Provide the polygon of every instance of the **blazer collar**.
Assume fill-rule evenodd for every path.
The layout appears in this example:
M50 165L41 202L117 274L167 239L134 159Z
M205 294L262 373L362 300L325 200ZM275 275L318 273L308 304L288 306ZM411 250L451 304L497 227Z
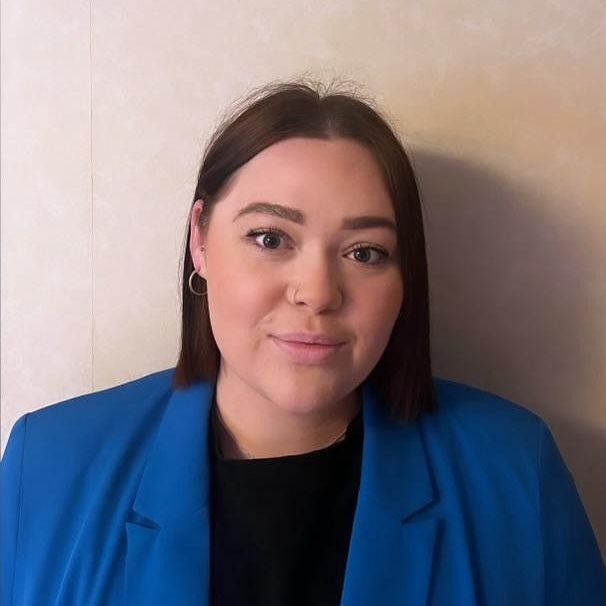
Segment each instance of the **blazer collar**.
M209 474L208 435L210 418L209 414L213 395L213 386L205 382L199 382L184 390L174 390L168 404L146 463L133 507L135 511L162 527L170 525L172 521L208 506L209 500Z
M214 388L210 383L200 382L186 389L173 392L146 462L130 518L126 523L128 545L126 563L126 590L128 604L160 604L199 605L208 603L209 575L209 469L208 445L209 415ZM341 605L346 606L371 603L378 605L404 603L414 606L425 604L430 584L438 522L426 509L437 500L420 422L403 425L390 421L369 381L362 384L364 437L360 485L349 549Z

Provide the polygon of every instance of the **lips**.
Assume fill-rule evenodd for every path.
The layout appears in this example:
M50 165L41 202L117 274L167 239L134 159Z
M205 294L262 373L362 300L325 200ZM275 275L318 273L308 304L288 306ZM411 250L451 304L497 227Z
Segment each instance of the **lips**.
M290 361L298 364L311 365L316 365L326 363L333 356L342 349L344 343L335 343L333 338L329 344L323 343L314 343L284 340L280 337L272 335L271 339L276 345L280 352L286 356ZM305 338L310 338L308 334ZM300 334L297 338L301 338Z
M285 333L283 334L276 334L271 336L286 342L325 345L339 345L344 343L346 339L331 336L324 334L300 333Z

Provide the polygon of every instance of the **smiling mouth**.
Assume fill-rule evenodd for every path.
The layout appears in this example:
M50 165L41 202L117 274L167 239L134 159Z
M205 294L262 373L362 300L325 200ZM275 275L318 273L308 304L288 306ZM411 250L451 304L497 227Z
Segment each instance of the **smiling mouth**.
M318 334L299 332L297 333L287 333L270 335L276 338L289 342L295 342L312 344L335 345L339 345L345 343L346 340L341 338L331 337L325 334Z
M298 341L288 341L272 335L271 338L278 348L287 358L296 363L313 365L314 364L320 364L327 361L339 351L346 343L335 343L331 344L319 343L306 343Z

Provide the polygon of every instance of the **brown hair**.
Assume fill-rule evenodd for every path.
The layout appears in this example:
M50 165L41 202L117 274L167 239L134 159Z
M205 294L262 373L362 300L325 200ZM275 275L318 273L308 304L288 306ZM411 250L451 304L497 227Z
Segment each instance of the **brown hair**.
M405 422L437 408L431 371L428 276L421 203L413 169L400 140L381 112L359 94L308 81L272 82L255 90L243 99L232 114L224 118L207 145L199 171L192 207L197 199L205 200L200 222L203 228L208 226L214 205L237 170L261 151L275 143L293 137L324 139L346 138L364 145L377 160L394 206L400 254L399 262L405 287L404 301L385 351L368 378L394 419ZM174 388L183 388L202 380L216 383L220 364L220 353L211 329L207 297L193 295L188 286L188 279L194 267L189 248L189 224L186 233L182 272L182 318L181 349L174 377ZM197 275L202 283L195 290L206 289L206 281Z

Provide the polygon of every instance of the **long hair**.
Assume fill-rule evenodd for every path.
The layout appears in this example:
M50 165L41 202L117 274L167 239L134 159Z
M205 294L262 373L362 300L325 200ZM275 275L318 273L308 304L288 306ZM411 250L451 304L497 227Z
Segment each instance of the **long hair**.
M214 207L233 174L257 154L273 144L289 138L302 137L326 140L344 138L358 142L370 151L378 163L394 208L400 254L399 264L405 289L405 295L401 310L383 354L367 378L395 420L406 422L416 419L422 412L431 412L437 408L431 371L428 276L422 213L418 188L410 161L394 129L372 102L351 91L340 90L307 81L272 82L254 90L239 103L231 114L224 118L207 144L199 171L192 206L198 198L205 200L200 224L203 229L208 226ZM200 380L216 383L220 364L220 353L212 332L207 298L193 295L188 286L188 279L194 268L189 248L189 224L186 230L182 271L182 316L181 349L174 377L174 387L180 390ZM196 289L206 289L206 281L196 274Z

